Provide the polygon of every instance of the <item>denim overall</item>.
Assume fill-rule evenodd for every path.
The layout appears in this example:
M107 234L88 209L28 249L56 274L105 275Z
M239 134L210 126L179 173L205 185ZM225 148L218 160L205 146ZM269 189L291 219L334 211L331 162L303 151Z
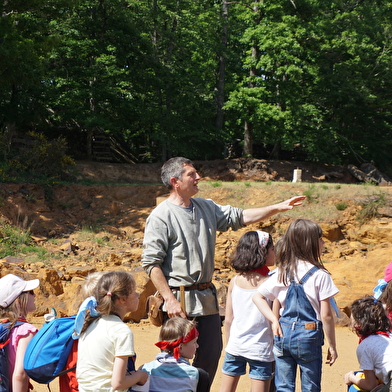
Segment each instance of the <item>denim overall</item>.
M306 295L302 285L317 271L318 267L312 267L297 284L291 276L290 280L290 284L287 292L284 311L279 321L283 333L283 337L274 337L274 351L276 362L276 369L275 382L277 392L290 392L295 391L297 366L298 364L300 368L302 392L316 392L320 391L322 360L322 347L324 339L322 324L317 318L316 313Z

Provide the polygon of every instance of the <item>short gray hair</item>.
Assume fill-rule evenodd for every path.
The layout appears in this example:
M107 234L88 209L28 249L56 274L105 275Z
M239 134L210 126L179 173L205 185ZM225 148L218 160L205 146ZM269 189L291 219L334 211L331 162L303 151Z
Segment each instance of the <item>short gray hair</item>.
M172 185L170 181L172 177L180 179L184 170L184 166L189 165L193 166L193 162L187 158L181 157L173 157L164 163L161 169L161 179L164 185L170 190L172 189Z

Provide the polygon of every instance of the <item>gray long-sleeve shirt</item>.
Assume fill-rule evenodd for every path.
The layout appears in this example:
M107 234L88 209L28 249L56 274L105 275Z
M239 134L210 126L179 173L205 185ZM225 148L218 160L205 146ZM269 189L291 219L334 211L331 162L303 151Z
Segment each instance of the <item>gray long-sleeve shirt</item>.
M195 198L191 200L194 207L192 214L185 208L176 205L166 200L157 206L147 219L144 238L144 250L142 258L143 267L149 275L153 266L160 266L170 287L178 287L182 285L189 286L195 283L211 282L213 276L216 235L216 231L226 231L230 228L236 230L242 227L242 209L236 208L229 205L221 206L208 199ZM188 315L193 317L218 313L218 306L214 287L209 289L200 291L194 290L186 292L185 300ZM179 292L175 293L179 299Z

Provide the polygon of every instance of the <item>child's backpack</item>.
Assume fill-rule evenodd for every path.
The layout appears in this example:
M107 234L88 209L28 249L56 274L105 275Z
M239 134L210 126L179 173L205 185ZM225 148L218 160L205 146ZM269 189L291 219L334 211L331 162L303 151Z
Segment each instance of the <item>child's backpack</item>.
M76 368L64 369L74 341L72 334L74 330L75 316L56 318L44 324L42 328L37 332L30 342L26 350L24 361L24 367L27 374L32 380L42 384L47 384L57 377L70 371Z
M9 362L7 352L7 346L10 340L9 336L10 330L11 332L10 323L6 320L0 324L0 392L6 392L10 391L10 381L9 366ZM14 328L24 323L22 321L15 321Z

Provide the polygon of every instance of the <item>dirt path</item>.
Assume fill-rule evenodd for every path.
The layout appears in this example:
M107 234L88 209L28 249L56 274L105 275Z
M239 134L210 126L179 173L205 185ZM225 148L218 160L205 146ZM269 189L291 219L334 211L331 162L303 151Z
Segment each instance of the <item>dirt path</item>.
M322 388L323 392L346 392L346 387L343 380L344 374L350 370L354 370L358 368L355 351L357 346L358 338L346 327L337 327L336 332L339 358L335 364L331 367L325 365L323 371ZM159 351L159 349L155 347L153 343L158 341L159 328L152 326L147 323L133 324L131 328L135 336L135 344L137 355L137 366L152 360ZM243 376L240 380L237 392L249 392L251 387L248 376ZM221 363L212 387L210 392L219 392L220 384L220 370L222 363L223 356L222 354ZM33 383L36 392L47 392L47 386ZM51 388L52 392L58 392L58 386L56 381L51 383ZM299 386L296 391L300 391ZM323 357L326 358L325 352Z

